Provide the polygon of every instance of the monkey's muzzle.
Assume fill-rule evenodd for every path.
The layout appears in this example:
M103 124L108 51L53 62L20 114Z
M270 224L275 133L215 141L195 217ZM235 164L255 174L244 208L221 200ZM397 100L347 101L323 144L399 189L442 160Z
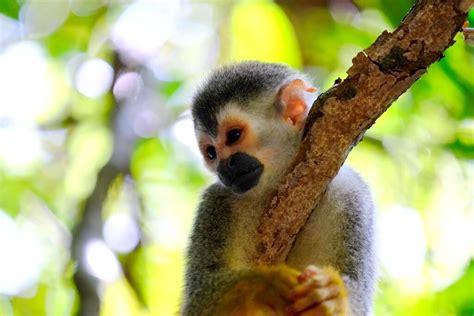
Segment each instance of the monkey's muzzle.
M244 193L257 185L264 168L258 159L247 154L238 152L231 156L226 160L220 161L217 170L218 176L221 182L235 193Z

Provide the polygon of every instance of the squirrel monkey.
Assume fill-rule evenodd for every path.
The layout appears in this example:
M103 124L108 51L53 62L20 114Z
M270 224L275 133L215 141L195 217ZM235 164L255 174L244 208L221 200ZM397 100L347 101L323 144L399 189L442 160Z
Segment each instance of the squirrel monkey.
M325 194L298 235L284 265L270 266L253 266L251 262L256 246L257 228L260 216L286 173L300 145L304 123L316 90L303 75L283 65L257 62L246 62L219 69L212 74L194 97L192 111L198 143L208 168L217 175L219 181L207 188L202 197L195 221L187 256L186 279L182 315L370 315L374 288L373 205L368 188L361 178L348 167L344 165L329 185Z

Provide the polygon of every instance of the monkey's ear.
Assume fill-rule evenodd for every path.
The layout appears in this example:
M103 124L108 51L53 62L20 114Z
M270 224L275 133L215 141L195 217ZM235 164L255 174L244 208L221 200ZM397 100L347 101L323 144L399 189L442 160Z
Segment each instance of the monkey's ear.
M307 93L314 93L318 90L316 88L309 86L301 79L295 79L285 85L280 89L279 96L279 104L281 108L281 114L284 119L297 127L302 128L304 124L310 105L307 100Z

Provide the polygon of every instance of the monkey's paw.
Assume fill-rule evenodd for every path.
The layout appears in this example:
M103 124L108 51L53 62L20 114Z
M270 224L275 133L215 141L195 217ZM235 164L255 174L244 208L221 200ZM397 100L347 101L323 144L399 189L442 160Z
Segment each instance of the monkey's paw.
M344 282L337 271L331 267L319 268L312 266L308 266L298 277L299 284L292 289L290 296L292 303L288 309L288 315L311 316L344 316L348 314L348 304L347 291L345 287Z
M291 304L290 293L298 284L298 278L301 272L284 265L278 266L264 266L256 267L251 269L241 276L238 282L224 293L217 303L215 315L224 316L285 316L287 306Z

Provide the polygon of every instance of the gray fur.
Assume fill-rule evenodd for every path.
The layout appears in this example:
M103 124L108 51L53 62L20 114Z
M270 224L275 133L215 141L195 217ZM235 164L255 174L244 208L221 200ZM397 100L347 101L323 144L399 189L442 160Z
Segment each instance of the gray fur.
M220 271L225 270L223 259L223 252L225 248L226 238L229 234L230 218L231 212L228 199L230 191L218 184L214 184L207 189L203 195L201 203L195 220L192 234L187 256L186 269L186 281L183 311L184 315L202 315L207 311L210 315L212 310L206 310L212 306L213 297L217 292L219 280L226 279L218 277Z
M221 109L227 105L229 101L235 101L244 106L250 98L256 98L261 94L277 88L283 83L285 79L297 73L283 64L265 63L250 61L223 67L214 72L203 86L194 97L192 107L192 114L196 125L211 135L215 136L217 127L217 115Z
M196 216L187 257L183 315L214 315L216 302L222 294L244 275L251 272L251 263L248 259L255 248L258 220L266 205L265 201L272 195L299 145L299 134L293 134L276 117L259 118L259 144L275 150L276 160L264 168L268 174L262 178L262 188L240 196L219 184L212 185L204 193ZM375 265L373 245L374 223L374 209L368 187L358 175L348 167L343 167L330 184L320 203L316 208L299 234L285 263L300 270L311 264L322 266L331 265L341 273L349 290L351 311L353 316L370 315L375 281ZM249 62L227 67L216 72L196 95L193 106L193 115L196 128L215 136L217 125L217 114L231 101L246 110L254 112L252 108L248 109L248 100L263 95L273 95L289 77L294 77L297 73L282 65ZM253 107L270 106L273 102L256 102Z
M226 289L230 288L246 274L251 274L250 270L231 271L225 266L224 255L230 233L232 212L230 204L233 195L230 190L216 183L207 188L203 195L195 220L186 259L186 268L184 298L182 314L189 316L208 316L215 315L216 302L219 294L225 293Z

